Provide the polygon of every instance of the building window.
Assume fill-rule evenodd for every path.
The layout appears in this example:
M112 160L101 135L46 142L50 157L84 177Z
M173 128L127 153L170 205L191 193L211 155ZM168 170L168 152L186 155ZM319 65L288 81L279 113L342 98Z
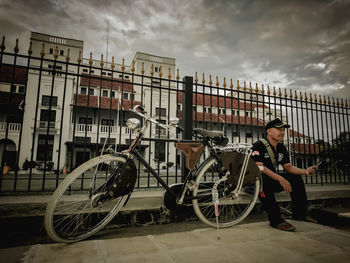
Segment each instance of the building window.
M113 75L109 72L108 71L108 76L112 76Z
M42 109L41 112L40 117L40 121L46 121L55 122L56 118L56 111L54 110L49 111L49 110Z
M166 143L163 141L156 141L154 145L154 151L155 153L154 158L156 162L164 162L165 160L165 155Z
M84 68L83 71L85 73L89 72L88 71L88 69Z
M64 56L64 50L60 50L60 55L63 56Z
M166 108L160 108L156 107L156 116L166 117Z
M89 88L89 95L93 95L92 96L94 95L94 89L93 88Z
M90 72L92 75L94 72L94 70L91 69Z
M233 131L232 136L235 137L239 137L239 132L235 131Z
M84 142L86 141L88 143L92 142L91 141L91 137L78 136L74 136L74 142L86 143Z
M128 97L128 93L123 93L123 99L126 99L127 101Z
M87 94L87 88L85 87L81 87L81 92L79 93L83 94Z
M226 115L226 110L224 108L222 111L222 114Z
M79 120L79 124L92 124L92 118L80 117Z
M16 85L11 85L10 92L12 93L16 93Z
M22 93L22 95L25 91L25 87L23 86L18 86L18 93Z
M134 100L134 94L132 92L130 95L130 100Z
M44 95L42 97L42 105L45 106L50 106L50 96ZM51 99L51 106L57 106L57 102L58 98L57 96L52 96Z
M52 159L53 151L54 139L54 135L39 135L38 138L37 156L36 160L39 161L44 161L46 158L46 161L51 161Z
M115 91L112 91L111 93L111 97L114 98L115 96Z
M127 75L124 77L127 79L129 79L129 76Z
M108 97L108 91L107 90L103 90L102 93L103 98L104 97Z
M212 110L209 106L208 109L208 113L212 113Z
M114 126L114 120L105 119L101 119L101 125L110 126Z
M196 106L193 106L193 112L196 112L197 110Z
M181 105L179 103L177 106L177 110L180 111L181 109Z
M234 110L232 110L232 115L235 115L236 113L236 111Z
M104 75L105 77L106 73L107 72L102 71L102 75Z
M206 113L207 111L206 107L203 107L203 112Z
M50 48L49 53L52 54L53 54L53 48Z
M155 67L155 72L158 72L158 67Z

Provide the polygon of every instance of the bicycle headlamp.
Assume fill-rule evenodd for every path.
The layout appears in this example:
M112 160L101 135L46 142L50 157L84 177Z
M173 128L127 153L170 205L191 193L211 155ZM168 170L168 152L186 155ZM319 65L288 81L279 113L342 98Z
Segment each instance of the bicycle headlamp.
M169 124L175 126L179 123L179 118L175 117L169 119Z
M136 118L129 118L126 123L126 125L129 129L134 130L139 127L140 123L140 120Z

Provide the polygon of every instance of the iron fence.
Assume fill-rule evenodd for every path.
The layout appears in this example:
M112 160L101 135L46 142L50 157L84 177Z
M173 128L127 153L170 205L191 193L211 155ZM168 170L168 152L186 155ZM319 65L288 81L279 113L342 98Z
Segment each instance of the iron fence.
M305 178L306 183L349 183L350 145L349 100L329 98L324 96L284 90L256 85L254 90L251 83L241 85L238 80L235 88L231 78L228 84L225 77L221 85L217 77L214 85L210 74L208 83L203 73L201 82L196 73L195 77L185 77L180 80L179 71L175 69L175 60L140 53L135 57L130 66L126 66L123 59L122 64L116 64L113 57L112 62L105 62L102 55L100 60L83 59L80 52L75 55L76 61L71 60L69 51L59 53L58 49L47 51L43 44L39 55L33 55L32 45L26 55L20 54L17 44L13 52L5 52L5 44L3 39L0 56L0 152L1 162L0 193L28 191L34 192L53 191L69 172L88 159L98 155L107 147L114 147L117 152L126 148L135 134L124 125L127 119L135 116L129 111L135 104L143 105L149 115L153 116L163 123L167 123L171 117L178 116L185 130L184 134L176 133L175 137L151 124L143 141L139 147L139 151L151 165L158 171L168 184L180 182L183 173L181 153L173 147L173 142L180 138L192 139L192 128L199 127L207 129L224 131L230 143L251 143L265 136L264 124L275 118L280 118L291 125L284 142L291 154L291 162L300 167L305 167L322 161L320 169L315 177ZM137 188L160 187L155 180L138 164Z

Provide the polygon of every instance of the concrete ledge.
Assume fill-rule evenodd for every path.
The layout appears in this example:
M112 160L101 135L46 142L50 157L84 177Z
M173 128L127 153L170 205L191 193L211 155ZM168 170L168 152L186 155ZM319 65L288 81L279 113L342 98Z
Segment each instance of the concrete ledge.
M49 195L28 195L24 196L0 196L0 218L24 217L33 216L43 216L45 213L46 205L50 197ZM126 213L132 213L138 211L160 210L163 205L163 198L164 190L147 190L145 191L136 191L132 194L130 199L126 206L121 210ZM308 200L324 200L331 199L350 198L350 185L343 185L336 184L332 185L306 185L306 188L308 196ZM279 202L290 201L290 195L283 193L277 193L276 198ZM80 198L77 196L71 196L74 198Z

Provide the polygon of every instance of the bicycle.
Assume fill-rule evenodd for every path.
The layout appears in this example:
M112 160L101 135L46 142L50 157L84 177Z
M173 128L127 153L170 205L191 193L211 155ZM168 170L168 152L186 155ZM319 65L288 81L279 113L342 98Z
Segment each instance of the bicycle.
M261 186L259 175L255 174L247 182L248 163L254 162L250 159L251 151L251 145L245 144L227 145L227 139L222 131L209 131L201 129L194 129L193 134L198 142L191 142L180 140L174 146L186 154L186 167L190 170L182 183L168 186L161 177L147 162L138 151L137 148L149 124L152 123L171 132L175 128L179 128L177 118L170 119L170 125L162 124L148 116L141 106L137 105L131 110L144 121L140 128L140 120L136 118L127 119L127 127L137 132L128 149L119 153L109 149L109 153L90 159L75 169L62 181L49 200L46 210L44 221L46 231L50 238L57 242L75 242L92 236L108 224L126 204L133 192L137 174L135 160L141 164L159 183L166 190L164 196L164 205L169 209L184 206L193 206L195 213L200 220L208 225L215 227L229 227L240 222L248 215L255 205ZM239 161L224 167L222 158L227 154ZM202 162L198 163L199 158L206 147L209 157ZM235 173L234 177L230 177L230 173ZM71 194L75 191L79 193Z

